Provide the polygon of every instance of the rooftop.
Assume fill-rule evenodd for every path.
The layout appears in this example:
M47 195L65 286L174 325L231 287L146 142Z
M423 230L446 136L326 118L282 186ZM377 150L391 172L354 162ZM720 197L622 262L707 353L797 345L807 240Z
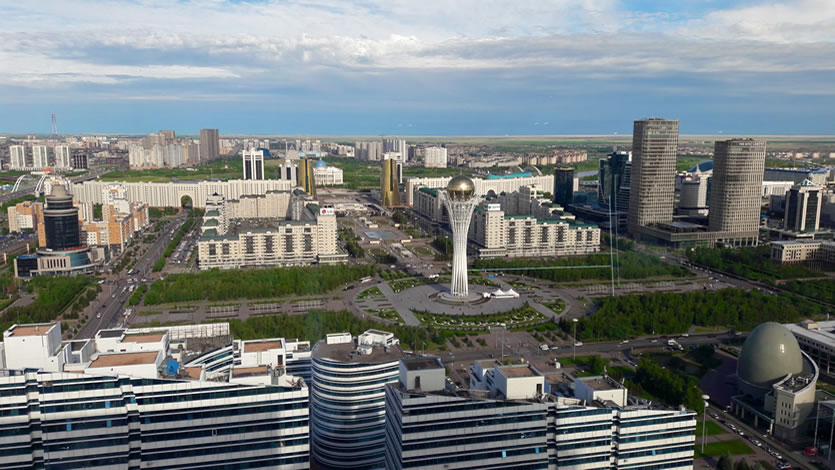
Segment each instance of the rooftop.
M267 375L269 372L269 368L266 366L258 366L260 367L236 368L232 369L232 377L236 378L240 378L260 376Z
M327 344L324 340L316 343L313 349L313 357L319 359L327 359L334 361L348 363L370 363L374 364L400 361L403 357L403 352L399 345L395 345L388 348L377 346L373 347L371 355L363 355L359 354L354 341L338 344Z
M538 375L528 366L520 366L506 366L498 367L496 370L501 372L502 375L509 378L530 377L534 377Z
M261 352L270 350L275 349L280 349L284 348L284 344L282 340L257 340L253 341L244 341L242 347L242 353L255 352Z
M187 367L183 368L185 375L192 379L199 380L201 376L201 373L203 368L194 366L195 367Z
M124 329L111 329L107 330L99 330L98 336L102 338L116 338L121 337L124 333Z
M150 334L136 334L126 335L122 342L143 343L155 343L161 341L166 333L152 333Z
M47 323L41 324L19 325L13 328L10 332L10 336L20 337L25 336L41 336L45 335L54 324Z
M434 369L443 369L443 365L439 363L438 359L434 357L415 357L413 358L404 358L402 361L407 370L416 371Z
M156 350L151 352L125 353L100 355L90 364L89 368L101 368L151 364L155 363L159 353Z
M607 377L597 376L599 377L578 378L577 380L581 381L588 386L594 390L599 391L613 390L622 388L619 384L612 379Z

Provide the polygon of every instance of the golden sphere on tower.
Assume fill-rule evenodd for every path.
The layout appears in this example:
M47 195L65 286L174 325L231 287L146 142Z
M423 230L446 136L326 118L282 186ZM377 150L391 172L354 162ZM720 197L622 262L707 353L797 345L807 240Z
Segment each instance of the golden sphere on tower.
M452 178L448 184L446 189L450 199L462 201L470 199L473 195L475 191L474 182L467 176L460 175Z

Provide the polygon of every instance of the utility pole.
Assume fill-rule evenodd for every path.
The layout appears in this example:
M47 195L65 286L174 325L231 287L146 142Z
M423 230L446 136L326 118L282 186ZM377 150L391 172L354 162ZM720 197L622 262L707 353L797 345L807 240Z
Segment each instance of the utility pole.
M703 416L702 442L701 451L704 455L705 438L706 432L706 421L707 411L708 405L709 395L705 394L702 397L704 401Z
M576 362L576 356L577 338L576 333L577 325L578 321L577 318L573 318L572 321L574 325L573 344L573 358Z

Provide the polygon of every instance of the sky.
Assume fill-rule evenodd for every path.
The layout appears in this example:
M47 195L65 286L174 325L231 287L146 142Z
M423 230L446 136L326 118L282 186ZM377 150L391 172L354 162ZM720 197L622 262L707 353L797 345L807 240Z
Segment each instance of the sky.
M633 120L654 116L681 120L681 134L750 134L835 135L835 0L507 0L202 0L0 0L0 133L49 133L52 113L56 113L59 133L148 133L164 128L191 135L203 128L219 128L221 133L340 135L549 135L630 133Z

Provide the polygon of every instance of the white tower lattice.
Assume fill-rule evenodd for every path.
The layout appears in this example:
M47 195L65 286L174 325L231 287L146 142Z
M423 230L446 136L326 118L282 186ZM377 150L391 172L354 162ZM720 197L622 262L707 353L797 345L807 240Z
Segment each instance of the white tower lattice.
M452 179L447 190L439 191L440 198L447 210L452 231L453 247L452 271L450 293L453 298L467 299L469 295L467 271L467 241L469 228L473 212L481 198L474 194L474 185L469 178L459 176Z

